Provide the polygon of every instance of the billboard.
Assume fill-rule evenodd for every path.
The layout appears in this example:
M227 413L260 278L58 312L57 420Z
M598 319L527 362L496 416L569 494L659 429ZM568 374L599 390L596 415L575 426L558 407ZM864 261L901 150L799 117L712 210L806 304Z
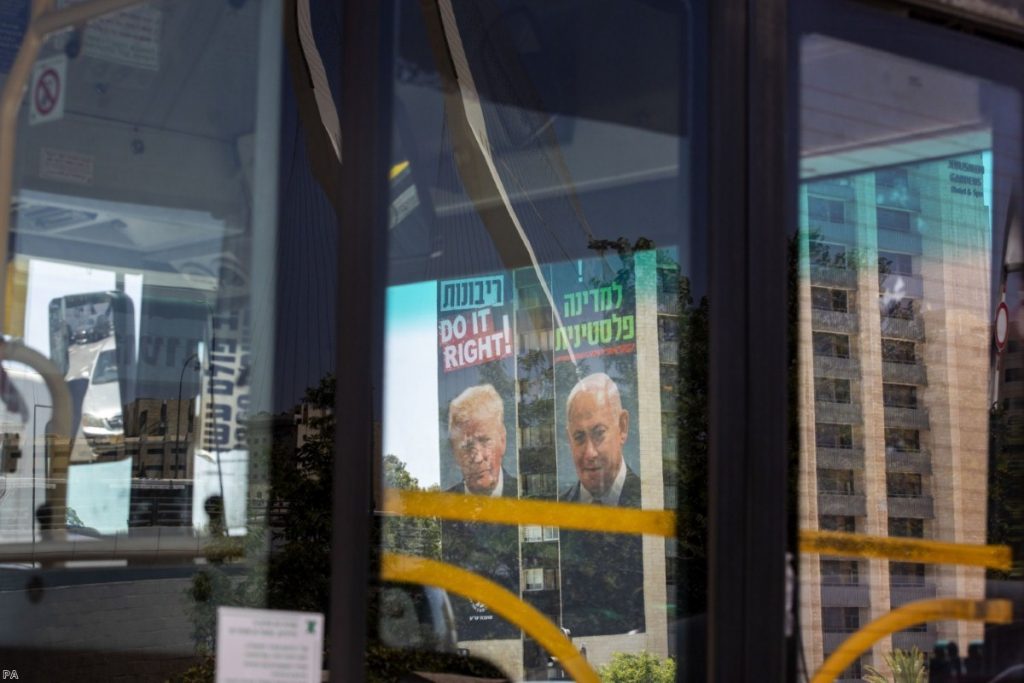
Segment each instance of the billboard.
M673 249L619 254L436 282L436 361L440 490L451 493L639 508L645 503L641 482L659 493L646 504L661 507L661 430L649 427L662 421L662 383L657 371L640 378L637 361L645 354L659 367L659 291L658 265ZM644 542L640 536L559 530L554 527L514 527L443 521L441 525L441 559L489 578L526 601L576 637L645 632ZM453 597L460 641L521 637L520 633L482 605ZM647 413L648 433L640 433L641 405Z

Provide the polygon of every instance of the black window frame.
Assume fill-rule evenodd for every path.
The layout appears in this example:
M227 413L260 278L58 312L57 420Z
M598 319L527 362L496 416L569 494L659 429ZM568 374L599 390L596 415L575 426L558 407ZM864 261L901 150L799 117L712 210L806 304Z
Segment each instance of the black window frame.
M676 634L680 660L693 654L706 663L706 680L796 680L795 638L785 636L786 613L799 614L786 600L786 552L797 558L795 496L780 495L788 486L787 244L796 224L799 42L802 34L821 33L1008 84L1023 92L1021 78L1005 67L1007 56L1023 59L1022 51L917 19L943 15L934 3L910 17L846 0L723 0L709 4L695 23L696 52L708 60L694 71L694 129L708 132L705 138L694 139L693 217L714 227L698 250L709 256L710 341L708 602L707 639ZM392 11L389 3L343 2L341 13L343 55L340 100L359 105L339 107L346 162L341 167L339 228L348 238L339 242L339 320L370 321L356 331L339 328L337 397L338 439L353 454L373 454L373 417L380 414L382 360L384 241L386 230ZM370 563L351 560L371 557L370 514L374 500L370 457L354 457L335 472L335 519L366 519L366 524L334 524L331 623L331 676L356 683L364 681L365 619ZM957 26L992 30L989 20L956 13ZM368 292L368 296L343 296L350 291ZM1024 30L1002 28L1021 38ZM370 363L352 363L351 358L369 358ZM354 224L376 229L345 230ZM918 6L893 1L890 7Z

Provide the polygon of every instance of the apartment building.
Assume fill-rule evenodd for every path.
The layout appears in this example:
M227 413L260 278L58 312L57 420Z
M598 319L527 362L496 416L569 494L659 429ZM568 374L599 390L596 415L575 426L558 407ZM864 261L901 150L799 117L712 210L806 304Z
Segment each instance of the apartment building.
M800 350L800 523L802 528L969 543L986 543L986 523L990 381L989 279L991 233L987 194L992 175L983 150L954 157L804 182L801 189ZM985 593L983 569L823 556L803 558L802 637L809 670L813 670L851 634L891 610L912 601L951 595L981 599ZM881 664L883 654L893 649L932 651L937 640L956 641L961 653L984 635L980 623L937 621L883 637L872 650L844 672L842 680L860 680L864 664Z

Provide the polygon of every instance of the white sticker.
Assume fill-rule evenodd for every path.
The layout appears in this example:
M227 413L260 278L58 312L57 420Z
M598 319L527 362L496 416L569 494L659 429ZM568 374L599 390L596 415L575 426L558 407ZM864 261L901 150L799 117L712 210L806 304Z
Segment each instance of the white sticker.
M147 5L142 5L93 20L86 27L83 38L83 54L89 57L137 68L152 70L158 70L160 66L160 46L162 14L160 9Z
M289 681L295 683L319 683L321 679L324 614L270 610L219 607L217 611L216 683L273 683L277 681Z
M58 120L63 117L65 100L66 84L67 59L66 55L60 54L46 59L40 60L34 66L29 94L29 124L33 125Z
M87 185L91 183L94 175L94 156L63 150L43 147L40 151L40 164L39 177L44 179L61 181Z

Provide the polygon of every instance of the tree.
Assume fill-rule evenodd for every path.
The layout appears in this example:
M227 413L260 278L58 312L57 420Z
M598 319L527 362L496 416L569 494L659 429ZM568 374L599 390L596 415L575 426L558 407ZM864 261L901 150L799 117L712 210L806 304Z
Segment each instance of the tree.
M676 663L672 657L662 659L646 650L639 653L616 653L609 664L600 667L599 674L603 683L675 683Z
M417 555L440 560L441 538L439 521L435 518L386 516L381 521L381 546L383 550ZM422 491L417 479L409 473L405 463L394 454L388 454L383 457L383 478L386 487L403 490ZM440 490L436 485L425 490L433 491Z
M891 683L925 683L927 679L927 670L924 654L915 646L910 652L896 649L884 656L885 661L893 675ZM869 683L889 683L890 679L883 674L879 669L871 665L865 667L867 674L863 676L863 680Z

